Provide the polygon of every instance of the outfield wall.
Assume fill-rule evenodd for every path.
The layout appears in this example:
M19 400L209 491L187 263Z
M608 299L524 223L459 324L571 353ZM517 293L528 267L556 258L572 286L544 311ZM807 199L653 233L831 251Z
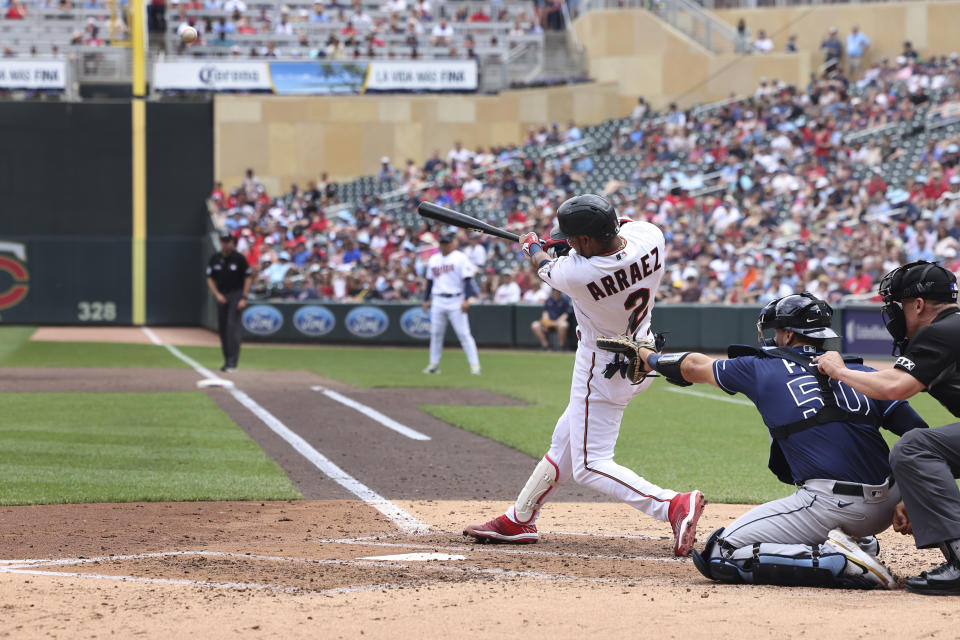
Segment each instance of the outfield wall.
M129 102L82 103L0 102L0 323L41 324L130 324L132 320L132 147L131 106ZM197 324L205 293L202 253L207 216L203 204L212 184L213 116L211 104L147 103L147 140L146 319L148 324Z
M326 344L427 346L429 341L429 318L419 304L374 304L251 302L242 315L245 341L284 342L304 342ZM667 332L668 350L689 349L711 352L724 352L729 344L755 345L757 341L756 323L759 309L757 305L657 304L653 319L653 331ZM480 347L536 348L539 344L530 329L530 324L541 316L541 307L528 305L474 305L469 312L472 334ZM843 347L846 352L868 355L889 355L891 343L876 305L850 305L838 308L834 320L834 329L844 337ZM445 343L451 347L458 344L452 329L448 326ZM207 316L205 325L215 330L215 318ZM574 344L571 330L570 347ZM840 344L828 345L837 349Z

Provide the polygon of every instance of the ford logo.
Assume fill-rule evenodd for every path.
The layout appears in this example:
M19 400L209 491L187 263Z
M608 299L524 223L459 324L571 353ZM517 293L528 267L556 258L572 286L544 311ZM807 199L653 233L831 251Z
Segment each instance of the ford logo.
M410 337L423 340L429 339L430 335L430 319L428 313L424 312L421 307L412 307L402 314L400 321L401 329Z
M256 305L243 311L242 318L242 323L245 329L254 335L267 336L275 333L283 326L283 317L280 311L274 307L269 305Z
M389 320L385 312L375 307L367 306L355 308L348 313L346 317L346 326L349 332L357 337L370 338L378 336L385 332L389 324Z
M323 336L331 332L335 326L335 318L332 312L325 307L312 305L302 307L296 311L293 317L293 323L297 330L306 336L315 337Z

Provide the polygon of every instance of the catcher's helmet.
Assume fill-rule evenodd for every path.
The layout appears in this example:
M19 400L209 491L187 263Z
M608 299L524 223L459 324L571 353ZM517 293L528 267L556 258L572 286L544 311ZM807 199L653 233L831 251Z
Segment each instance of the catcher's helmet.
M793 294L771 301L761 311L757 323L758 337L761 343L765 342L763 332L768 329L786 329L812 339L823 339L839 337L831 328L833 311L829 304L808 292Z
M879 293L885 303L896 301L901 301L908 298L919 298L956 303L958 295L957 280L955 275L947 269L935 263L919 260L892 270L881 279Z
M578 236L589 236L601 239L608 239L614 237L619 231L620 227L616 210L612 204L603 197L593 194L585 194L570 198L560 205L557 211L558 227L553 230L550 235L551 239L560 240Z

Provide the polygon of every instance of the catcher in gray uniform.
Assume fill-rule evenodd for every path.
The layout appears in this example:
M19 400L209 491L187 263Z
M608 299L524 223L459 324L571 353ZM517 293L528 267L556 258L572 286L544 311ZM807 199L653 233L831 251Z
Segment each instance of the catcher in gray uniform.
M630 360L658 372L673 384L708 383L730 394L744 393L760 411L771 440L769 467L781 481L798 487L792 495L757 507L710 535L702 552L693 551L694 563L704 576L717 581L861 588L892 588L896 581L876 556L879 548L873 535L888 528L901 495L891 476L887 445L878 430L881 426L901 435L912 429L928 426L906 402L876 401L820 373L809 361L822 353L825 339L839 337L831 328L832 308L810 293L790 295L769 303L761 312L757 326L761 348L736 345L729 349L729 359L715 359L699 353L660 354L639 345ZM848 368L871 371L857 359L847 359ZM772 328L776 334L772 340L765 339L763 333ZM629 349L621 343L612 350Z

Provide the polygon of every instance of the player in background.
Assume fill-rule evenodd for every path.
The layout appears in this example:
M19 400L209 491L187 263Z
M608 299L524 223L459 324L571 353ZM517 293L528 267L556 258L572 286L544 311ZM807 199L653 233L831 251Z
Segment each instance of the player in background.
M467 357L472 375L480 375L481 371L476 343L470 331L467 312L472 298L476 296L477 292L473 279L477 267L462 252L456 249L454 234L444 233L439 236L440 252L430 257L426 269L426 284L423 306L424 311L430 313L430 358L428 366L423 370L423 374L440 374L439 363L441 359L444 339L448 318Z
M569 242L570 253L551 260L543 248L544 244L533 232L520 237L522 248L543 281L570 297L578 323L578 342L568 406L556 425L548 453L539 461L516 501L504 514L482 525L468 526L463 533L484 542L533 543L538 541L536 522L541 506L559 486L572 477L575 482L615 498L659 520L671 522L674 536L673 552L678 556L688 555L694 544L697 523L705 503L701 491L682 493L657 486L612 460L623 414L628 403L649 386L649 379L636 386L622 376L614 355L596 348L597 335L649 335L654 297L664 272L664 236L658 227L647 222L631 222L621 227L614 207L601 196L587 194L568 199L557 210L558 225L550 239Z
M839 337L831 328L833 311L828 304L809 293L792 294L768 303L762 310L757 324L760 348L733 344L728 351L729 359L715 359L698 352L659 354L640 348L639 357L673 384L707 383L718 387L729 394L743 393L757 406L770 435L769 469L783 482L798 487L792 495L760 505L710 535L702 553L693 552L695 566L707 577L722 582L861 588L894 588L894 577L876 557L878 546L874 535L890 527L901 493L892 476L888 448L878 428L883 427L899 435L928 426L906 402L877 401L820 373L811 360L824 354L824 340ZM874 371L857 358L846 358L847 366L859 371ZM774 328L772 341L763 334Z

